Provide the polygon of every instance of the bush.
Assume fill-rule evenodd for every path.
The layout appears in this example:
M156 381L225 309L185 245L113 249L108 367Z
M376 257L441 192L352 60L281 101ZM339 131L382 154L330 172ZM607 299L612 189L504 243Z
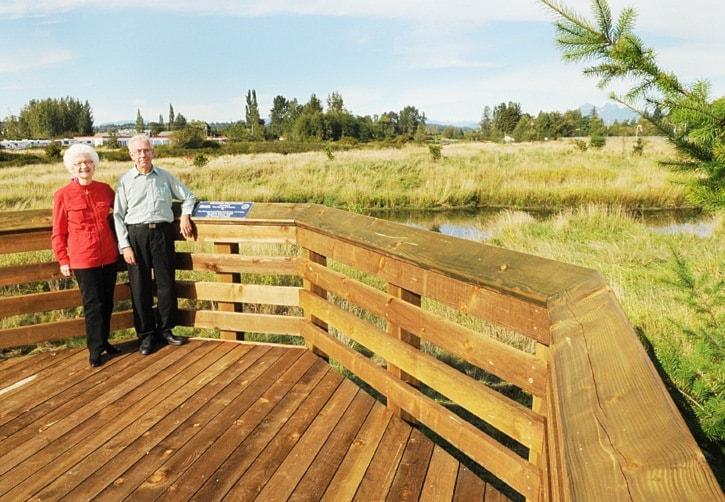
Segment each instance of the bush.
M435 161L439 161L442 157L442 148L440 144L436 143L430 143L429 145L428 143L428 148L431 155L432 160Z
M53 141L44 148L45 154L48 160L57 161L62 159L62 150L61 145L57 142Z
M194 157L193 164L196 167L202 167L206 166L209 162L209 160L203 153L199 153Z
M693 410L707 439L721 444L725 443L725 373L722 368L725 357L725 280L721 277L695 276L685 261L673 250L674 259L673 270L676 277L668 283L679 288L681 292L680 299L694 313L697 324L693 326L685 326L673 320L683 336L670 340L660 348L660 360L667 370L685 401Z

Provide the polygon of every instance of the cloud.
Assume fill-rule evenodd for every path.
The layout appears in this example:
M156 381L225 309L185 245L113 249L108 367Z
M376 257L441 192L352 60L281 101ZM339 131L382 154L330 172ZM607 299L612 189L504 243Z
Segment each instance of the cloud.
M511 0L504 5L500 4L494 8L477 0L450 0L444 4L436 0L397 0L393 2L386 0L322 0L302 2L295 0L207 0L203 2L195 0L106 0L102 3L94 0L16 0L9 3L0 4L0 17L41 16L78 9L112 10L142 8L147 11L151 10L209 15L263 16L284 14L297 15L333 16L420 20L427 19L454 20L479 23L500 20L544 19L541 9L536 8L536 0Z
M31 71L40 70L52 67L58 67L65 63L74 59L74 54L69 50L61 48L51 49L44 48L42 49L26 49L19 51L6 51L0 52L0 74L4 74Z

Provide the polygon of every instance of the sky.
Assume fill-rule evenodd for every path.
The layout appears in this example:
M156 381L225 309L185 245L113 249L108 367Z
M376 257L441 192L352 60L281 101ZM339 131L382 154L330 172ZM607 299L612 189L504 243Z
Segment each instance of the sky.
M306 103L314 93L324 104L331 93L340 93L346 109L356 116L372 116L413 106L431 122L458 124L479 122L484 108L514 101L529 114L577 109L586 103L602 108L615 88L599 89L596 79L582 75L583 63L564 63L555 44L554 15L536 0L306 0L4 0L0 0L0 118L18 114L30 100L70 98L90 103L96 125L135 119L139 110L146 121L168 120L170 106L189 121L234 122L244 119L246 93L255 90L262 118L267 118L275 95ZM685 84L708 79L714 97L725 96L725 34L720 25L725 16L725 2L713 0L609 0L615 18L623 7L634 7L638 14L635 31L648 47L655 49L659 66L675 73ZM590 0L565 0L566 6L591 19Z

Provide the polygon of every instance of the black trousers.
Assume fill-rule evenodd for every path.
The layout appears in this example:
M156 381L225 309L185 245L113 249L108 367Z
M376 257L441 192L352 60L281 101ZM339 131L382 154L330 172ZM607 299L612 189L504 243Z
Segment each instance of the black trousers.
M129 280L131 288L135 330L139 338L153 337L174 327L178 308L175 286L175 236L171 223L158 223L154 227L147 225L128 225L130 243L135 254L137 265L128 265ZM158 317L154 312L154 282L156 292Z
M110 325L114 304L113 298L117 274L117 265L115 263L105 266L86 269L75 269L74 271L82 296L85 320L87 348L92 356L99 356L108 340L110 332Z

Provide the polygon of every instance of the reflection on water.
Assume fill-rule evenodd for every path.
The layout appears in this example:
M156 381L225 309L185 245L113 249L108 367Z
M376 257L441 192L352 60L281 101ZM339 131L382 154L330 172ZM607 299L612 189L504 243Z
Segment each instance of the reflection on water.
M485 225L507 209L491 209L487 208L475 211L408 211L382 212L371 213L372 216L447 235L477 241L485 241L491 238L490 233L485 230ZM631 216L644 224L653 231L662 234L687 234L699 237L710 237L714 232L717 222L710 219L699 211L691 210L669 210L667 211L641 211L633 212ZM542 222L556 213L530 212L516 210L521 212L525 212Z

